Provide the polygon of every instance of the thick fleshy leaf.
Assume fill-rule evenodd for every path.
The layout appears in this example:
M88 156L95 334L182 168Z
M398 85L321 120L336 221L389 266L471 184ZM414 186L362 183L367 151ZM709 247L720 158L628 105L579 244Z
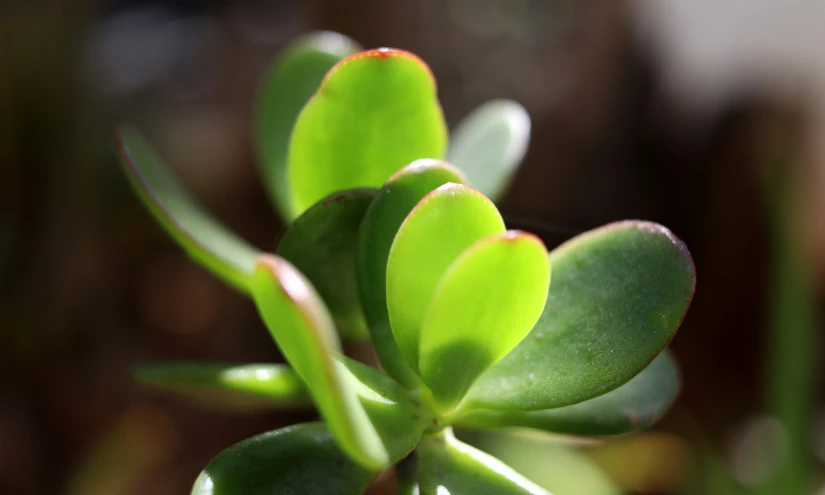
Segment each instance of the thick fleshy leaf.
M447 159L467 174L471 184L487 196L497 201L502 197L525 154L529 145L531 125L530 118L523 106L513 100L493 100L483 104L462 120L452 133Z
M392 243L401 224L416 204L426 195L447 182L462 183L467 181L458 170L445 162L429 159L423 159L412 163L393 175L379 191L378 195L368 210L362 224L357 248L357 264L358 288L375 351L387 373L406 386L413 387L418 379L401 354L391 330L387 308L386 284L387 262Z
M679 377L677 365L666 349L641 373L622 386L604 395L570 406L537 411L472 411L465 417L456 419L456 425L475 428L524 427L571 435L595 436L618 435L649 427L663 416L678 394L679 388Z
M285 260L273 255L261 256L256 266L252 286L254 299L262 318L286 359L306 384L317 408L346 453L364 467L371 469L381 469L389 463L389 455L358 399L352 383L341 371L337 359L340 343L330 315L312 286L301 273Z
M421 327L419 368L424 382L428 385L439 408L446 411L458 402L481 373L506 355L530 332L543 310L550 283L550 267L545 246L536 236L518 231L509 231L503 234L482 239L463 252L449 267L436 288Z
M254 412L296 407L311 407L312 405L304 384L295 372L287 366L278 364L253 364L233 365L214 363L158 362L138 365L133 370L133 377L140 383L171 394L195 405L222 412Z
M426 312L438 283L450 265L466 249L477 241L505 231L504 223L498 211L491 201L474 189L463 185L449 183L440 187L426 196L413 208L400 227L391 247L387 264L387 305L393 334L404 356L413 367L417 368L419 358L420 332Z
M249 438L223 451L208 464L197 479L192 490L192 495L261 495L284 494L314 494L361 495L375 476L375 472L360 467L345 456L328 430L322 423L306 423L269 432Z
M446 125L437 99L435 82L427 65L416 56L402 50L378 49L359 53L342 60L327 75L318 91L300 113L290 141L288 171L293 212L300 213L325 196L342 190L366 187L381 187L390 176L404 166L419 158L442 158L447 142Z
M237 289L247 292L257 256L261 253L209 215L192 195L181 186L176 179L166 168L159 154L137 130L129 126L121 126L115 134L117 145L127 174L134 189L144 204L156 219L189 255L203 266Z
M585 453L560 441L557 437L529 430L476 430L466 435L471 437L465 441L495 457L554 495L620 495L624 493L603 469ZM628 460L632 467L635 460Z
M342 337L350 339L360 339L367 336L367 327L362 311L357 288L355 256L360 225L367 210L377 193L373 188L346 191L327 197L306 211L292 223L278 244L277 253L289 261L310 280L326 304Z
M259 166L264 184L270 196L281 215L287 221L291 221L296 215L291 206L287 172L287 161L289 142L300 111L318 89L327 72L342 59L361 49L351 38L332 32L316 32L300 38L290 45L277 59L268 73L259 91L255 121L255 135Z
M497 459L458 440L454 437L451 430L447 429L437 435L424 436L416 450L419 460L419 489L421 495L547 495L550 494Z
M339 363L339 370L351 383L358 398L383 442L392 463L398 462L409 454L418 442L424 429L432 425L432 414L418 401L414 400L408 391L387 375L369 366L345 357L341 355Z
M549 255L553 273L553 282L543 314L531 332L514 350L477 380L459 409L526 410L550 409L577 403L606 393L627 382L647 366L669 342L678 328L692 298L695 284L695 269L687 247L666 228L649 222L627 221L608 225L581 235L553 250Z

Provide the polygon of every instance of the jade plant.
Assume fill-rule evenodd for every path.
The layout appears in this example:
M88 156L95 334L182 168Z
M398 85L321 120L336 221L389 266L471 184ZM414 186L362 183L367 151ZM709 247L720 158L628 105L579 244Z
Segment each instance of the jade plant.
M397 49L360 50L354 42L338 34L318 33L299 40L277 59L263 84L254 126L263 182L287 228L271 254L254 247L213 219L167 170L158 154L134 127L123 126L115 133L128 177L149 211L194 260L252 300L288 364L153 363L137 367L136 379L207 407L230 411L258 411L288 407L316 407L321 420L263 433L228 448L211 461L194 483L193 495L294 493L361 494L377 476L395 466L401 493L438 494L538 494L547 492L496 459L456 439L452 428L522 427L570 435L611 436L648 426L662 415L679 391L678 369L666 349L690 303L694 288L694 267L686 247L663 226L638 220L614 223L580 235L549 252L535 235L508 229L494 202L500 198L527 149L531 122L521 105L505 99L488 103L469 115L449 136L431 71L417 56ZM372 341L376 367L344 356L342 341Z

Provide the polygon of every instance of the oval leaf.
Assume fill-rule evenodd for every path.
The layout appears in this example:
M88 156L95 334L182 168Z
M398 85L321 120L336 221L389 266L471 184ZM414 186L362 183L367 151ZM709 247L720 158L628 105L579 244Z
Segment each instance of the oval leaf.
M278 210L286 221L291 221L296 215L291 209L287 172L287 156L290 138L300 112L320 86L324 77L331 68L342 59L360 50L359 45L346 36L332 32L316 32L294 41L276 60L264 80L259 91L255 121L255 136L259 167L265 187Z
M256 364L234 365L214 363L157 362L139 365L133 369L133 376L138 382L175 395L195 405L222 412L254 412L312 405L304 384L295 372L287 366L276 364Z
M405 167L391 177L381 189L365 215L360 232L356 258L358 289L374 347L381 364L388 373L403 385L413 388L418 379L401 354L391 330L387 308L386 285L387 263L392 242L403 221L416 204L425 196L440 186L449 182L458 183L467 182L462 174L448 163L430 159L421 159Z
M293 212L300 213L325 196L342 190L366 187L380 187L397 170L419 158L442 158L447 140L445 121L437 99L435 82L427 65L416 56L404 51L389 49L379 49L359 53L344 59L329 72L317 93L300 113L290 141L288 171Z
M524 427L571 435L596 436L618 435L649 427L661 418L680 392L678 367L666 349L641 373L622 386L606 394L571 406L537 411L475 411L455 421L457 425L477 428Z
M524 410L550 409L577 403L606 393L627 382L642 370L660 353L676 332L691 301L695 285L695 269L687 247L664 227L648 222L628 221L608 225L573 238L550 253L553 282L543 314L529 335L508 355L479 378L462 404L461 409Z
M504 234L488 237L477 242L462 253L450 266L436 287L421 327L419 368L423 379L433 393L433 397L443 413L459 402L479 374L504 357L528 334L541 314L545 304L550 283L550 267L545 246L536 236L516 231L509 231Z
M341 373L337 363L337 355L340 350L340 344L330 316L311 284L287 261L272 255L261 256L257 263L252 286L254 299L262 318L286 359L307 385L315 404L344 451L360 464L370 469L381 469L389 463L389 456L358 399L350 381Z
M432 425L432 414L417 401L412 398L411 394L391 378L372 367L345 357L341 355L339 365L340 373L349 379L358 398L383 442L392 463L398 462L409 454L418 442L424 429Z
M417 369L419 358L420 332L424 317L438 282L451 264L461 253L476 241L505 231L504 223L498 211L491 201L473 188L457 184L445 184L429 194L416 205L403 222L391 246L387 266L387 304L392 330L400 349L410 365Z
M129 126L121 126L115 134L118 149L127 175L134 189L146 207L179 245L196 261L232 286L244 292L248 292L250 280L259 251L209 215L189 192L184 189L167 169L158 153L137 130Z
M356 276L355 256L360 224L377 191L369 189L360 189L341 192L324 199L305 212L292 223L278 244L278 254L289 261L310 280L326 304L342 337L350 339L361 339L367 337L367 328L358 296Z
M530 138L531 120L523 106L513 100L493 100L483 104L468 115L452 132L448 160L466 173L472 185L495 201L501 199L527 150Z
M320 423L307 423L280 429L249 438L223 451L208 464L197 479L192 490L192 495L264 495L293 493L351 495L361 495L376 474L355 464L342 453L326 426Z
M497 459L457 440L448 428L438 435L424 436L416 449L419 459L419 487L421 495L551 495Z

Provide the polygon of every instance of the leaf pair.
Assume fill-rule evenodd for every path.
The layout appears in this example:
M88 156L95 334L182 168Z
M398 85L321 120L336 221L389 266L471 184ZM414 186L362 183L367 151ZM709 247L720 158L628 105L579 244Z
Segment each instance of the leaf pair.
M411 367L419 372L442 412L446 412L460 400L479 374L502 358L526 336L541 313L548 291L550 270L545 247L539 239L529 234L505 230L504 222L493 203L476 190L459 184L448 183L431 192L414 207L398 229L388 255L386 282L387 305L392 331L402 353Z

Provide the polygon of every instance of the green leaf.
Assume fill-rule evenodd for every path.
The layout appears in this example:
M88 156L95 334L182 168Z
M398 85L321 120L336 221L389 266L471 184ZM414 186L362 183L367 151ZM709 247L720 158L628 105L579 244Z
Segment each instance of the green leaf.
M192 495L260 495L283 494L315 494L360 495L368 487L376 472L367 470L355 464L342 453L326 426L321 423L306 423L269 432L249 438L223 451L208 464L197 479L192 490Z
M248 293L250 280L259 251L229 230L208 214L191 194L183 188L167 169L158 153L137 130L130 126L120 126L115 135L117 146L127 175L134 189L146 207L175 240L193 259L238 290Z
M383 366L390 375L406 386L413 388L418 379L401 354L391 330L387 306L386 285L387 263L392 243L402 223L414 206L425 196L440 186L449 182L462 183L467 181L458 170L445 162L429 159L421 159L405 167L391 177L381 189L364 217L359 238L357 252L357 271L359 292L375 351Z
M476 190L466 186L450 183L440 187L423 198L409 214L402 224L391 246L387 264L387 303L392 331L401 350L410 365L417 368L419 360L420 331L428 307L438 283L452 262L468 247L479 240L505 231L504 222L493 203Z
M419 459L419 487L421 495L548 495L549 493L522 476L497 459L457 440L448 428L438 435L424 436L416 449Z
M692 298L695 284L695 269L687 247L664 227L649 222L627 221L608 225L576 237L551 252L549 257L553 271L553 282L543 314L531 332L513 351L479 378L460 407L463 412L478 409L507 410L528 410L549 409L577 403L604 394L624 384L646 367L670 341L680 324Z
M470 434L471 438L469 442L476 447L494 456L554 495L622 495L622 491L604 470L585 453L561 442L556 437L528 430L515 431L509 430L476 430Z
M436 85L429 68L416 56L404 51L389 49L378 49L359 53L344 59L329 72L318 91L304 108L298 118L290 142L288 171L293 212L300 213L325 196L342 190L366 187L380 187L397 170L419 158L442 158L447 142L446 126L436 95Z
M676 398L679 390L679 375L677 365L666 349L641 373L622 386L604 395L570 406L537 411L472 411L465 417L456 419L455 425L478 428L523 427L543 430L562 434L592 436L618 435L649 427L661 418Z
M545 246L536 236L516 231L509 231L504 234L488 237L477 242L462 253L449 267L436 288L424 318L420 336L420 357L419 368L423 379L433 393L433 397L443 412L458 402L481 373L506 355L530 332L543 310L550 283L550 267Z
M369 469L377 470L387 466L390 461L389 456L364 409L359 402L350 380L342 373L337 360L340 344L331 317L311 284L287 261L272 255L264 255L257 263L252 286L254 299L262 318L286 359L306 384L317 408L346 453L361 465Z
M210 363L156 362L138 365L133 370L133 377L140 383L174 395L196 405L221 412L254 412L312 405L303 382L289 366L275 364L256 364L234 365Z
M360 224L377 191L368 189L360 189L341 192L324 199L306 211L291 224L279 243L277 251L279 255L288 260L310 280L330 310L339 333L346 339L361 339L367 336L367 329L358 295L356 275L355 256Z
M331 68L342 59L361 49L351 38L333 32L316 32L300 38L290 45L274 62L259 90L255 123L255 136L259 167L265 187L282 217L289 222L297 215L292 209L287 171L287 158L290 138L299 114L302 109L319 88L324 77Z
M345 357L341 355L339 366L342 375L347 377L389 454L391 463L398 462L409 454L418 442L424 430L432 425L433 415L417 401L413 399L410 393L390 377L369 366Z
M483 104L462 120L452 133L448 160L466 173L472 185L495 201L501 199L527 150L530 138L531 122L526 110L519 103L509 100L493 100Z

